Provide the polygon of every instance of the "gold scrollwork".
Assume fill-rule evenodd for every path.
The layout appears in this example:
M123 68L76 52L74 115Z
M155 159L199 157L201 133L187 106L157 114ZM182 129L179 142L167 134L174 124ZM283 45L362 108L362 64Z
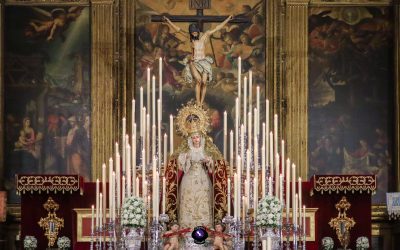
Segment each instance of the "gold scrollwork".
M321 193L326 192L348 192L346 191L353 192L366 192L371 193L376 190L376 176L372 175L367 175L345 176L318 176L314 175L313 180L313 190Z
M40 221L38 222L39 226L45 230L45 236L47 237L48 241L48 247L53 247L57 239L59 231L63 226L64 228L64 219L62 218L58 218L56 214L56 212L59 208L59 204L56 203L52 198L53 197L49 197L47 201L45 202L43 206L48 212L48 216L44 218L40 218Z
M77 175L58 175L54 176L38 175L17 175L17 185L16 189L18 193L33 192L72 192L80 190L80 177Z
M335 231L343 249L346 249L350 242L350 231L352 227L354 227L355 223L356 223L353 218L351 218L347 217L346 211L350 209L351 205L347 200L345 196L342 197L342 198L335 206L338 211L338 216L335 218L331 218L329 224Z

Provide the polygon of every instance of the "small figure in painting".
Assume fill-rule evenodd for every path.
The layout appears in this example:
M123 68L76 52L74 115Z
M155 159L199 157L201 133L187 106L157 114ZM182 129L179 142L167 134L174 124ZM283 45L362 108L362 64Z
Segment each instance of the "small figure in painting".
M201 33L199 27L195 24L189 24L189 36L191 44L192 52L190 59L186 58L185 62L186 66L183 71L183 75L187 83L192 84L194 81L196 84L195 90L196 96L196 100L198 104L203 104L206 92L206 85L212 81L212 68L211 64L215 62L213 59L205 54L205 45L208 41L211 35L221 29L233 18L231 14L227 19L215 27L214 29ZM182 32L186 35L187 33L182 30L177 26L171 22L168 18L164 16L163 19L168 25L178 32Z
M70 22L75 21L80 15L84 7L75 6L68 9L67 11L63 8L56 8L50 11L50 12L44 9L36 7L31 7L39 17L38 19L31 19L29 23L29 28L25 33L26 36L31 38L41 36L46 36L46 40L49 41L53 40L56 33L58 31L63 41L65 40L63 33L67 28Z

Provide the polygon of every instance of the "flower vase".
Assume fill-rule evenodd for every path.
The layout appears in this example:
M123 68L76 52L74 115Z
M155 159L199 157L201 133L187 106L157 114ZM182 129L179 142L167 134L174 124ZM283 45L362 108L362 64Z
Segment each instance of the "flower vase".
M260 239L264 241L267 241L267 250L272 250L279 249L279 234L278 234L276 229L271 227L260 227L259 230Z
M131 227L127 229L127 234L124 235L125 247L129 250L140 250L141 248L141 244L143 237L143 229L141 228L135 228Z

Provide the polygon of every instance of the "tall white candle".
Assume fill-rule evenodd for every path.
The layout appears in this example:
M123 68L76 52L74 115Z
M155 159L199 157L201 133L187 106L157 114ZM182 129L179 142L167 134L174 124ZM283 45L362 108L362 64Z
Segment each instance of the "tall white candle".
M92 205L91 208L91 233L93 236L95 231L94 224L94 205Z
M285 143L283 139L281 142L281 153L280 157L281 161L281 171L283 176L285 176L285 152L284 154L285 150Z
M244 86L243 103L243 119L244 117L243 124L245 125L244 129L247 133L247 115L246 117L247 113L247 78L245 75L244 80L244 84L243 88Z
M154 74L152 77L152 89L151 93L152 93L151 112L152 110L151 115L151 124L154 125L156 124L156 97L155 99L156 95L155 83L156 81ZM150 113L150 108L149 111Z
M266 103L266 133L269 133L270 130L269 125L269 101L267 98ZM268 134L266 136L266 162L269 163L269 150L270 144Z
M251 156L249 148L246 152L246 180L247 182L245 186L246 193L245 194L247 200L249 200L250 196L250 167L251 159L250 161Z
M278 116L276 113L274 116L274 152L275 154L278 153Z
M132 148L131 152L132 164L132 179L131 177L132 183L132 195L136 195L136 186L135 184L137 172L136 174L136 132L133 133L132 142ZM136 128L136 124L134 124L135 129ZM136 131L136 130L137 129L133 130Z
M295 164L292 163L292 167L291 172L292 176L291 180L292 186L292 205L294 208L295 203L298 198L297 199L296 188L296 173ZM295 217L294 215L296 214L292 214L293 217ZM296 193L296 198L295 196Z
M159 57L159 99L162 100L162 59L163 58Z
M124 174L122 177L122 204L123 204L126 197L126 178Z
M240 109L241 93L241 88L242 90L241 85L241 58L239 55L238 60L238 90L239 106L239 110L242 110Z
M265 197L266 193L266 187L265 183L266 173L265 154L265 151L264 144L261 149L262 153L261 159L262 165L261 181L262 185L262 197Z
M302 178L300 177L298 177L298 194L299 204L298 202L299 206L299 213L300 217L299 221L299 225L300 227L302 222L301 217L301 213L302 213L301 209L303 205L302 202Z
M102 186L103 200L101 204L103 211L106 211L107 203L107 199L106 192L107 194L106 188L107 190L106 177L107 177L106 172L106 165L107 164L103 163L102 168ZM103 219L105 222L106 218L104 214L103 218L104 217Z
M151 150L152 159L154 160L153 158L156 154L156 125L153 124L152 127L152 131L151 129L152 133L151 139L152 143L152 152Z
M124 174L126 171L126 136L126 117L122 118L122 170Z
M168 134L164 133L163 145L164 147L163 151L165 152L163 154L163 158L164 172L167 166L167 161L168 157L167 150L168 140L167 135Z
M172 149L174 149L173 140L173 117L174 116L170 115L170 122L169 131L170 135L169 133L170 145L170 155L172 155L174 150Z
M140 191L139 193L140 188L140 184L139 177L136 177L136 182L135 180L136 186L136 197L140 197Z
M147 102L147 106L146 104L147 109L149 109L150 111L151 105L151 96L150 98L151 88L150 90L151 83L150 68L147 68L147 94L146 92L147 100L146 98Z
M252 93L253 95L253 85L252 76L252 72L250 69L249 74L249 109L252 110L253 97Z
M237 188L238 186L237 202L238 202L237 206L238 214L237 212L237 217L239 217L241 213L240 214L241 206L241 180L242 182L241 175L241 170L242 172L241 166L242 160L240 156L237 156L237 176L238 182L237 180L238 185Z
M139 111L140 121L139 119L140 125L139 123L140 129L140 137L144 137L143 136L144 127L142 126L143 124L143 118L144 120L143 115L143 87L140 87L140 102Z
M258 198L258 179L256 178L254 178L254 206L253 204L254 210L254 214L258 213L257 212Z
M290 200L290 160L288 157L286 165L286 190L285 194L286 202L286 217L287 223L289 222L289 218Z
M103 225L103 212L102 205L101 205L103 202L103 195L101 192L99 195L99 205L100 203L99 210L99 227L102 227Z
M147 157L146 155L147 164L149 164L151 159L150 143L150 139L151 129L152 127L150 123L150 115L148 114L146 114L146 149Z
M227 113L228 112L224 111L223 116L223 156L226 161L227 158Z
M131 197L131 193L132 187L131 183L132 181L131 164L131 148L129 144L127 144L126 149L126 160L127 164L126 169L126 182L127 186L126 193L127 197Z
M272 178L273 177L269 176L268 181L268 195L270 196L274 195L272 193Z
M229 153L230 157L229 159L230 171L230 176L232 176L233 172L233 164L234 166L233 158L234 160L233 155L233 144L234 146L233 137L233 132L231 129L230 134L230 155Z
M116 181L116 175L114 171L113 170L112 177L112 195L113 193L112 198L112 220L115 221L116 213L115 195L116 183L115 185Z
M159 98L157 101L157 108L158 112L157 121L157 131L158 149L158 169L161 169L162 153L162 148L161 131L162 111L161 106L161 101Z
M276 197L279 197L279 172L280 174L279 167L279 156L278 152L275 156L275 176L274 174L275 180L275 193Z
M283 206L283 201L284 203L283 198L283 177L282 172L279 176L279 187L280 185L279 192L279 200L281 204L282 208Z
M113 178L112 180L113 176L112 174L113 172L113 160L111 157L109 160L109 207L110 211L112 207L112 203L114 196L115 198L115 195L112 190L113 190L112 188L113 182Z
M146 179L144 182L143 188L144 186L143 191L143 192L145 199L144 197L145 206L150 206L150 201L149 203L150 199L149 200L150 196L146 195L148 194L148 189L147 191L148 185L148 183Z
M249 110L248 115L248 123L247 130L245 130L249 133L247 133L248 141L248 145L247 145L249 149L251 149L252 141L252 110Z
M227 202L228 210L227 212L229 216L231 213L231 180L229 176L227 184Z
M145 149L143 149L142 152L142 196L143 200L146 200L145 186L146 178L146 156Z
M238 148L239 150L238 144L239 146L239 117L240 113L239 104L239 100L237 97L235 100L235 146L235 156L238 156L239 153Z
M157 192L156 185L157 187L156 178L156 171L157 173L156 166L156 162L155 158L153 158L152 171L152 203L153 213L153 217L156 217L156 196L157 198L156 190Z
M162 214L165 214L166 210L165 211L166 206L165 208L166 204L166 179L167 178L163 177L162 190Z
M238 215L237 217L238 206L237 208L238 201L237 203L238 195L237 197L238 193L238 182L237 173L234 173L234 197L233 201L234 199L233 205L234 203L234 218L237 219Z
M117 196L117 200L116 209L118 210L120 208L121 200L121 181L120 164L120 156L118 152L117 151L116 160L116 182Z
M298 215L297 217L298 211L297 212L298 208L298 195L297 193L293 196L295 197L294 202L294 209L293 213L292 217L293 215L293 219L294 223L293 221L295 228L298 224Z
M306 221L306 207L307 206L303 205L303 211L302 216L303 214L302 221L303 219L302 225L303 225L302 229L303 227L303 235L306 236L306 230L307 226Z
M244 133L245 133L244 129L244 125L242 124L240 128L241 137L240 140L241 152L240 152L241 154L240 155L242 160L244 160L245 153L244 142Z
M261 134L260 133L259 125L260 123L260 110L261 112L260 107L260 88L258 85L256 91L256 99L257 97L256 103L256 107L258 112L256 113L258 114L257 117L257 135Z
M100 192L99 187L100 186L99 179L97 179L96 182L96 228L100 227L99 226L99 196Z
M131 105L131 134L132 136L135 132L136 134L136 130L135 130L133 125L135 124L135 99L133 99Z
M270 149L269 156L269 163L270 171L270 175L273 179L274 175L274 164L273 147L273 137L272 130L269 135L269 140L270 144L269 149Z

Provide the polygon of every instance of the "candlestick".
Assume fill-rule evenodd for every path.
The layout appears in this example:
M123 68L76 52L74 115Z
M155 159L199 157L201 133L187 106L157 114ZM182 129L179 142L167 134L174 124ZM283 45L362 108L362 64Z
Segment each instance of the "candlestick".
M131 108L131 134L132 136L135 132L136 134L136 131L133 126L135 123L135 99L132 99Z
M248 124L246 132L247 130L248 132L247 134L248 138L248 143L247 145L249 149L251 149L252 141L252 112L253 111L249 110L248 115Z
M281 153L280 157L281 161L281 167L282 175L285 176L285 153L284 155L285 149L285 143L283 139L281 142Z
M258 179L256 178L254 178L254 203L253 208L254 206L254 212L255 216L257 214L258 198Z
M306 222L306 207L307 206L303 205L303 214L302 212L303 216L302 218L303 222L302 221L303 228L302 226L303 231L304 241L305 241L306 235L306 225L307 227ZM305 245L306 242L305 242L304 242Z
M139 197L140 196L139 189L140 191L139 184L140 184L139 181L139 177L136 177L136 183L135 181L136 185L136 197Z
M140 99L139 114L140 118L139 122L141 123L139 123L140 129L140 137L144 137L143 136L144 127L142 126L143 124L143 112L142 114L143 108L143 87L140 87Z
M278 116L276 113L274 116L274 152L275 154L278 153Z
M252 110L252 106L253 100L252 95L253 97L252 93L253 95L253 87L252 76L252 72L250 69L249 74L249 79L248 77L249 83L249 110Z
M282 172L279 176L279 199L281 206L282 208L283 206L283 177Z
M240 156L237 156L237 164L236 162L237 168L237 184L238 182L237 191L237 202L238 202L237 207L238 213L237 212L237 217L238 219L240 215L241 205L241 180L242 182L241 175L241 168L242 160Z
M152 125L152 133L151 137L152 145L152 150L151 152L152 158L154 161L153 157L154 158L156 154L156 126L154 125Z
M241 96L241 88L242 90L241 85L241 58L239 55L238 60L238 92L239 106L238 104L239 110L241 110L240 106Z
M162 153L162 147L161 132L161 128L162 114L161 105L161 101L159 98L157 101L158 112L157 127L157 131L158 149L158 169L161 169Z
M237 197L238 193L238 181L239 183L237 176L236 172L235 174L234 172L234 216L235 220L236 220L238 216L237 214L238 208L237 206L238 202L237 203L238 195Z
M142 152L142 196L143 200L146 200L146 193L144 192L145 190L146 174L146 156L145 149L143 149Z
M298 206L298 195L297 193L293 196L295 197L294 202L294 208L292 217L294 222L293 222L295 227L297 227L298 223L297 218L298 220L298 215L297 217L298 211L297 212Z
M258 112L257 113L257 135L261 134L260 133L259 124L260 124L260 110L261 112L260 107L260 86L257 86L256 91L256 99L257 97L256 103L256 107Z
M239 155L239 150L238 152L239 146L239 115L240 111L239 106L239 100L237 97L235 100L235 146L236 144L235 151L235 156Z
M269 176L268 181L268 195L271 196L272 196L272 178L273 177Z
M250 151L251 150L247 149L246 154L246 181L247 181L245 185L245 194L247 201L250 197L250 170L251 156Z
M153 213L153 217L156 217L156 196L157 198L156 189L156 185L157 187L156 180L156 163L155 158L153 158L152 173L152 203Z
M162 102L162 59L163 58L159 57L159 98Z
M151 154L152 152L150 150L150 136L152 127L150 123L150 114L146 114L146 144L145 142L146 148L146 152L147 154L146 158L147 162L145 163L149 164L151 159Z
M101 205L99 207L99 225L98 225L101 229L103 225L103 219L102 221L103 215L103 210ZM101 204L103 203L103 195L101 192L99 195L99 204Z

